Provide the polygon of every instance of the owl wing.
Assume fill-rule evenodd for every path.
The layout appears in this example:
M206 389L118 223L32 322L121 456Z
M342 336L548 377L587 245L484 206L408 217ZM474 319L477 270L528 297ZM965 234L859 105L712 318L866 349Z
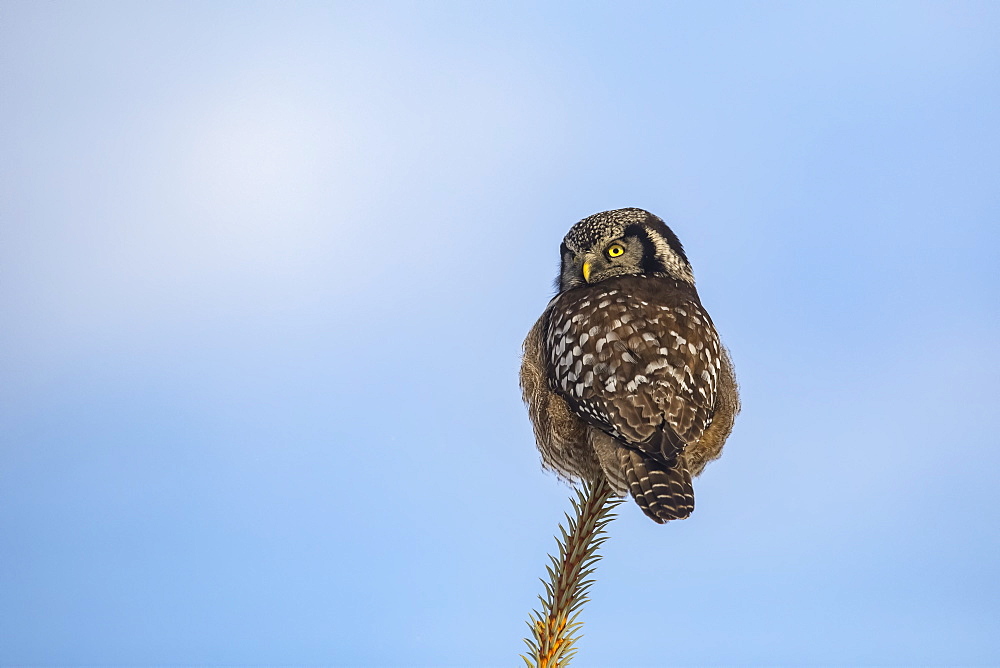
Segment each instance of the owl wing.
M722 350L717 333L708 315L695 300L657 284L652 278L617 279L564 293L553 304L546 330L550 382L581 417L627 445L670 467L686 445L698 442L711 420L716 400Z

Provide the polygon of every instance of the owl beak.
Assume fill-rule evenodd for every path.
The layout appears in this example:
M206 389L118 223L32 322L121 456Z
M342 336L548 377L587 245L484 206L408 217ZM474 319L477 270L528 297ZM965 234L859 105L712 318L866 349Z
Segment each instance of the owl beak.
M591 268L592 264L590 260L585 260L582 266L582 274L585 281L589 283L589 279L591 272Z

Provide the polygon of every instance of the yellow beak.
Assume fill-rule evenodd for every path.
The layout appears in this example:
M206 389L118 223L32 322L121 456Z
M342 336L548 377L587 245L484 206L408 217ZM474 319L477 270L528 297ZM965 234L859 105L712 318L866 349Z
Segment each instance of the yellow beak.
M591 271L591 260L585 260L582 266L582 274L585 281L589 283L589 278Z

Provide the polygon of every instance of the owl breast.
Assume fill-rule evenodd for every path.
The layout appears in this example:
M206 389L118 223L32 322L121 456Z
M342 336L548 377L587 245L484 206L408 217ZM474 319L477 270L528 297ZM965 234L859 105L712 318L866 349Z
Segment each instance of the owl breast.
M722 362L721 346L714 327L695 296L668 279L635 276L617 278L561 293L551 305L544 335L550 389L562 395L585 421L627 444L659 455L664 436L679 448L698 441L712 420Z

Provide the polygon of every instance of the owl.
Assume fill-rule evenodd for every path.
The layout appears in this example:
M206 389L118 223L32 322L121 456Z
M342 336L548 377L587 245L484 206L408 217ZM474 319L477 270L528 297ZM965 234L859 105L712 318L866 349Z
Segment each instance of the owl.
M735 377L729 355L698 295L690 263L677 236L660 218L642 209L626 208L595 214L575 224L562 241L558 292L524 339L520 383L544 466L569 480L606 480L619 495L630 494L645 514L658 523L689 517L694 507L692 478L721 453L740 407Z

